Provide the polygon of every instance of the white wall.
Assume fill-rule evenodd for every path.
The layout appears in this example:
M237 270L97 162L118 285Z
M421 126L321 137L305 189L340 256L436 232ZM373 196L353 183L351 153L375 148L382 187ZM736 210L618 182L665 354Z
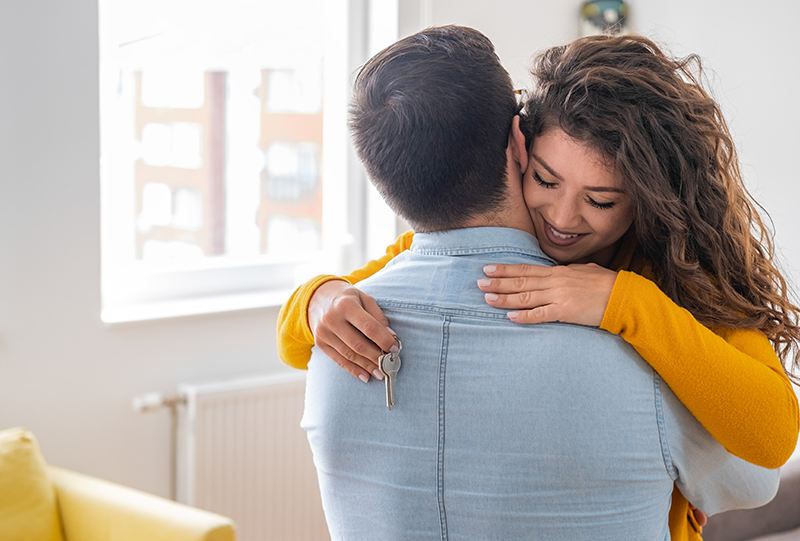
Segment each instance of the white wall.
M200 381L283 369L275 353L274 328L277 308L106 328L100 323L99 255L97 8L95 0L41 1L10 0L0 3L0 309L0 428L24 424L35 432L49 461L165 495L169 492L168 414L139 415L130 410L132 396L152 390L168 391L181 381Z
M37 434L49 461L165 495L168 491L168 420L166 414L138 415L130 411L131 396L151 390L170 390L179 382L208 380L282 369L275 352L274 326L277 310L270 309L105 328L100 322L99 269L97 19L95 0L6 0L0 3L0 328L0 428L25 424ZM728 0L720 13L689 0L639 0L631 3L637 27L703 55L718 75L719 93L740 146L748 180L776 220L779 241L795 270L800 268L800 213L792 211L800 192L795 156L800 146L796 89L800 87L800 40L794 28L800 18L800 4L759 4L757 10L743 0ZM432 23L459 23L477 27L491 37L518 84L525 84L525 65L532 52L577 36L577 2L502 0L432 0ZM420 24L415 0L401 2L401 32Z

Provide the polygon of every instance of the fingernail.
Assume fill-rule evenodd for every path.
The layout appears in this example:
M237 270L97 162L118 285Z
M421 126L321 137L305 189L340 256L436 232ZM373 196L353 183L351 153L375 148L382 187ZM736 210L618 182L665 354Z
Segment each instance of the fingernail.
M488 274L493 273L495 272L497 268L496 265L488 265L483 268L483 271Z
M365 374L361 374L358 376L361 381L365 383L368 383L369 378L370 377Z
M490 293L486 293L485 295L485 299L488 301L495 301L499 298L497 294Z
M374 377L378 380L381 381L384 379L384 374L379 371L378 369L375 369L373 372Z
M517 311L512 311L507 314L507 317L512 320L514 320L518 319L519 315L519 312Z
M397 335L391 328L387 326L386 328L396 339Z
M481 279L477 282L479 286L490 286L491 284L491 279L485 278L486 279Z

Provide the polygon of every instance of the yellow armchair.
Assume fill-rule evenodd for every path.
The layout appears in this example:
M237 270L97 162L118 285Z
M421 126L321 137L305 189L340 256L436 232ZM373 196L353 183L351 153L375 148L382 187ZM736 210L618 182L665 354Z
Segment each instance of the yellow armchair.
M46 465L33 435L25 429L15 428L0 432L0 540L9 541L235 541L234 523L228 518L113 483L64 469Z
M142 541L235 541L233 522L222 516L99 479L51 466L48 471L55 488L63 530L66 541Z

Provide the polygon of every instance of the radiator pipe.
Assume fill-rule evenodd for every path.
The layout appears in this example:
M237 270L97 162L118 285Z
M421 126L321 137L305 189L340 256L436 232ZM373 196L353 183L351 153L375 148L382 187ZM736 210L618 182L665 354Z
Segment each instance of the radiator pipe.
M170 499L177 502L177 460L178 416L178 407L186 405L187 401L187 397L182 394L165 394L153 392L133 397L132 406L134 411L140 413L147 413L156 412L166 408L170 411Z

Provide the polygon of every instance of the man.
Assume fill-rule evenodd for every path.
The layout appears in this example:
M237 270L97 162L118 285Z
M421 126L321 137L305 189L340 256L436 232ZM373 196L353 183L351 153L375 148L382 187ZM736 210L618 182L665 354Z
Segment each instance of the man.
M328 526L334 539L444 539L669 540L667 521L674 482L693 503L710 513L736 506L757 505L769 500L776 490L777 473L747 464L727 454L695 420L636 352L619 338L594 328L557 324L523 327L510 322L503 311L489 307L475 284L485 265L497 262L554 265L539 249L521 191L521 174L528 160L511 83L488 39L476 31L458 27L430 28L386 48L363 67L355 84L351 126L357 151L383 198L415 229L414 244L375 276L359 283L359 288L376 299L402 343L402 365L396 379L396 405L388 410L383 382L360 385L319 350L310 359L304 424L314 453Z

